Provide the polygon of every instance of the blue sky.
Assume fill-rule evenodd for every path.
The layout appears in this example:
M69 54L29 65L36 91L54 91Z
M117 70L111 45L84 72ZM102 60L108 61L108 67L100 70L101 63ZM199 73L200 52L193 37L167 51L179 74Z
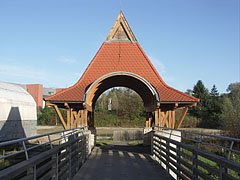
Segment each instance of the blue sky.
M27 84L32 83L39 83L47 87L66 88L76 83L102 44L111 28L120 10L120 0L104 0L100 1L84 0L0 0L0 81L4 81ZM138 41L165 82L178 90L185 91L192 88L198 80L202 80L206 87L210 90L215 83L220 93L224 93L229 84L240 81L239 38L239 0L150 0L146 1L134 0L122 0L122 9Z

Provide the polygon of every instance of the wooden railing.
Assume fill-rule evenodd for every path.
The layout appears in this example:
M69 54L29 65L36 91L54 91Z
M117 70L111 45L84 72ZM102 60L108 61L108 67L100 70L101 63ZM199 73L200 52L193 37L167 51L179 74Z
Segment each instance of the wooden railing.
M21 161L13 165L10 165L4 169L0 170L0 179L3 180L17 179L26 180L33 180L40 179L38 180L55 179L72 179L81 166L84 162L86 158L86 137L84 134L84 128L76 128L76 129L65 131L61 131L57 132L29 138L25 138L13 141L6 142L4 143L0 143L0 148L13 146L15 144L25 144L23 149L13 153L6 154L5 156L0 157L0 160L6 160L10 158L19 158L21 153L25 153L25 159L21 159ZM40 138L45 136L48 137L49 141L41 144L29 146L29 142ZM50 140L50 136L61 132L62 136L53 140ZM39 152L39 147L48 146L49 144L49 147L41 152ZM30 151L35 152L31 154ZM33 155L37 153L37 155Z
M189 132L173 130L171 129L158 128L153 131L152 145L152 149L153 155L158 163L163 167L176 179L187 179L185 180L194 179L221 179L219 180L226 179L235 180L240 179L240 165L239 161L235 161L231 158L232 156L240 158L240 151L233 149L233 145L234 143L239 145L240 139L238 139L220 136L208 135L201 133L193 133L193 136L200 135L201 138L197 140L185 136L183 135L189 133ZM230 147L224 147L220 145L212 143L208 143L209 145L223 149L222 150L224 155L217 154L209 152L205 146L206 142L202 140L204 136L208 136L212 138L218 138L217 143L221 139L226 139L230 141ZM193 144L197 142L196 146ZM201 149L201 145L203 146Z

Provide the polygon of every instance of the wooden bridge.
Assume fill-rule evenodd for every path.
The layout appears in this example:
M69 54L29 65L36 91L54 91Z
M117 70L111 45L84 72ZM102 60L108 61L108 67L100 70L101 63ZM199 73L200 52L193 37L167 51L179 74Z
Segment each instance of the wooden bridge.
M1 143L0 147L2 152L0 167L0 180L19 179L26 180L31 179L35 180L62 179L115 179L178 179L240 179L239 149L233 149L239 147L240 139L230 138L177 130L183 121L189 107L196 106L200 100L177 90L167 85L160 76L137 41L121 10L105 41L79 80L76 84L44 99L47 106L53 106L65 130L58 132ZM103 149L95 147L94 120L95 104L99 96L105 91L114 87L127 87L139 94L143 101L146 114L146 126L144 130L144 143L149 143L149 154L137 152L131 152L127 149L118 149L119 144ZM175 113L176 109L182 109L180 119L176 122ZM62 115L59 108L64 108L67 112L66 120ZM209 149L216 153L207 152ZM162 127L172 128L167 129Z
M0 143L0 147L3 153L0 159L1 163L0 178L5 180L18 179L25 180L32 179L34 180L39 179L43 180L50 179L67 179L71 180L86 179L109 179L107 180L116 179L176 179L229 179L236 180L240 178L240 168L239 159L240 153L239 149L240 139L197 133L186 131L155 127L151 132L152 141L151 146L145 147L145 151L141 148L133 149L125 144L121 143L98 147L92 146L90 131L85 128L79 128L51 133L43 135ZM218 153L212 153L207 150L212 149L219 149Z

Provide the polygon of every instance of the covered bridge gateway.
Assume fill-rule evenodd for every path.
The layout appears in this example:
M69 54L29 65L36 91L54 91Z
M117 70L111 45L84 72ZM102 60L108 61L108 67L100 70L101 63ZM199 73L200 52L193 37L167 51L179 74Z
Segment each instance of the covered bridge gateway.
M68 129L80 126L85 126L94 127L94 111L95 103L99 96L107 89L118 86L127 87L137 92L143 100L146 112L146 127L151 127L153 123L158 126L166 126L170 128L179 128L189 107L195 106L199 99L195 98L170 87L164 82L138 43L125 18L121 10L116 20L105 41L89 65L80 79L75 85L44 99L48 103L46 104L54 107L61 121L64 128ZM185 108L177 125L175 121L175 109ZM67 120L64 120L58 108L67 108Z

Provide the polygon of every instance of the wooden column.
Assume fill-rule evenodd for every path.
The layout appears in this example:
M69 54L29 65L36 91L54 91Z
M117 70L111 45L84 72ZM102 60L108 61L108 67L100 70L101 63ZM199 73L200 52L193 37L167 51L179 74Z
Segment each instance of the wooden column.
M90 127L94 127L94 112L88 112L88 117L89 115L88 122L88 126Z
M162 126L164 127L166 123L166 127L168 127L168 121L167 120L169 112L167 110L165 114L163 111L162 116L163 114Z
M170 109L168 112L169 117L168 118L168 128L172 128L172 111Z
M74 123L73 110L74 109L70 108L70 127L71 129L74 128Z
M79 113L81 113L81 117L79 122L79 126L83 126L84 125L83 120L84 122L84 110L80 110L82 111Z
M85 127L89 126L87 124L88 115L88 111L86 110L84 110L84 117L83 122L83 126Z
M151 127L152 113L150 112L146 112L146 127Z
M172 113L172 127L174 130L175 126L175 110L173 110Z
M155 126L159 126L159 112L157 108L155 111Z
M67 111L67 129L70 129L71 125L70 127L71 117L70 112L70 108L68 108Z

